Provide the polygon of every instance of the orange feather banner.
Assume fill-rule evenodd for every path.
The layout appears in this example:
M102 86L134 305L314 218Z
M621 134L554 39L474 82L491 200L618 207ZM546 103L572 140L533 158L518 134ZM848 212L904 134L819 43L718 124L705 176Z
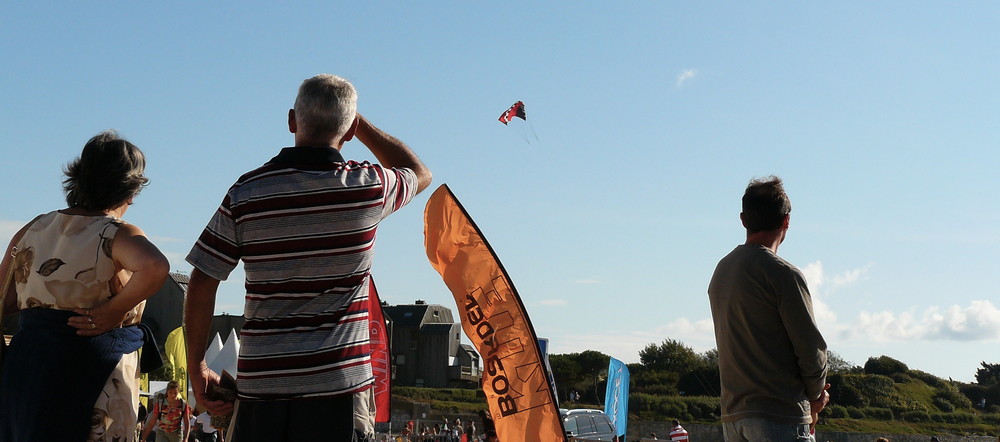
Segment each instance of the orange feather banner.
M425 209L425 247L432 266L439 272L455 298L464 332L482 356L484 363L482 387L487 399L491 415L500 441L564 442L566 438L556 403L541 356L536 335L521 300L502 265L476 225L447 186L442 184L431 196Z

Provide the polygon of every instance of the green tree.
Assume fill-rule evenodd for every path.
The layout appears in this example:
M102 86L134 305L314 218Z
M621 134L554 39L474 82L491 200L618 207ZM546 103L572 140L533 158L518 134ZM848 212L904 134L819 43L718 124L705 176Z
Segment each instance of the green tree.
M630 372L632 383L635 384L631 391L637 393L644 393L653 395L670 396L675 396L679 394L678 385L680 378L678 373L660 370L644 369L636 372Z
M721 392L721 377L719 369L719 357L717 349L713 349L697 356L699 360L686 371L682 373L678 382L678 388L683 394L691 396L713 396L718 397Z
M707 351L701 355L702 362L710 366L719 367L719 354L718 350L713 348L713 349Z
M560 354L550 354L549 361L555 383L558 391L564 394L564 396L569 394L581 380L581 368L579 364L572 355Z
M828 372L832 374L847 374L849 373L860 374L864 372L863 368L842 358L839 354L833 351L827 351L828 359Z
M591 350L579 353L561 354L553 354L548 358L559 391L567 394L572 391L577 390L587 400L592 400L600 405L602 392L599 388L600 382L605 379L610 359L608 355Z
M975 377L978 384L984 386L990 386L1000 384L1000 364L990 364L983 361L981 363L982 368L977 369Z
M601 398L602 393L599 389L599 383L607 377L607 371L610 361L610 356L604 354L600 352L592 350L588 350L578 354L577 359L583 373L587 374L592 378L595 398L598 405L604 404Z
M689 347L679 341L667 338L660 344L649 344L639 353L640 361L645 367L656 370L662 370L682 374L695 368L701 361L700 356Z

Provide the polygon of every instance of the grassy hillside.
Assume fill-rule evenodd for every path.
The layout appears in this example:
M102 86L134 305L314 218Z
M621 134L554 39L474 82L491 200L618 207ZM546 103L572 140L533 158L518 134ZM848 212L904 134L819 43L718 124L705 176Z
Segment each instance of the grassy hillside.
M832 402L821 415L820 429L830 431L896 434L937 434L948 433L962 436L983 435L1000 435L1000 413L976 409L968 398L958 391L959 383L941 379L919 370L907 370L886 374L843 373L830 376ZM695 397L633 393L629 402L629 413L634 419L662 421L676 418L686 422L719 423L719 401L718 397L700 396ZM395 387L393 391L394 400L428 403L434 410L475 413L488 407L480 390ZM563 408L597 408L597 404L575 403L563 403Z
M481 390L450 388L392 387L392 401L429 403L432 409L439 411L457 412L475 414L479 411L488 409L485 397Z

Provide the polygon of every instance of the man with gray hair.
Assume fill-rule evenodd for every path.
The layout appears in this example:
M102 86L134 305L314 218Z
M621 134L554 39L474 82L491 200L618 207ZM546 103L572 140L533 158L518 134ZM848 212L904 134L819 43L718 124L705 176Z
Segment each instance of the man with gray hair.
M745 191L740 217L746 230L746 242L738 246L718 263L708 289L718 347L721 382L721 407L724 439L728 442L778 442L810 440L819 413L829 400L826 381L827 367L826 344L814 320L811 297L803 275L797 268L776 254L789 226L791 204L778 177L751 181Z
M185 303L185 322L188 344L188 372L197 401L215 415L234 414L227 439L234 442L289 440L366 440L374 435L373 374L370 363L368 307L369 280L376 229L383 219L406 204L431 182L431 172L405 144L377 128L356 112L357 94L351 82L325 73L304 81L288 117L289 130L294 136L294 147L285 148L264 165L241 176L229 190L186 259L193 267ZM205 358L218 284L226 279L241 259L244 263L246 299L237 377L237 399L234 405L213 394L221 384L219 375L208 368ZM341 151L345 143L357 137L378 160L379 164L344 160Z

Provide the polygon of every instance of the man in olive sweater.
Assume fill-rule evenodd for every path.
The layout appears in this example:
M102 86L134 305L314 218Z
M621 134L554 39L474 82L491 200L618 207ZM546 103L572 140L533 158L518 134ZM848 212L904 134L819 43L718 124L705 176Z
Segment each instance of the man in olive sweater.
M826 344L814 320L811 296L801 271L775 254L787 233L791 206L779 177L751 181L743 197L743 211L740 216L747 233L746 243L738 246L719 262L708 288L718 348L722 389L721 399L723 429L725 441L808 441L815 424L816 417L829 400L826 381L827 367Z

